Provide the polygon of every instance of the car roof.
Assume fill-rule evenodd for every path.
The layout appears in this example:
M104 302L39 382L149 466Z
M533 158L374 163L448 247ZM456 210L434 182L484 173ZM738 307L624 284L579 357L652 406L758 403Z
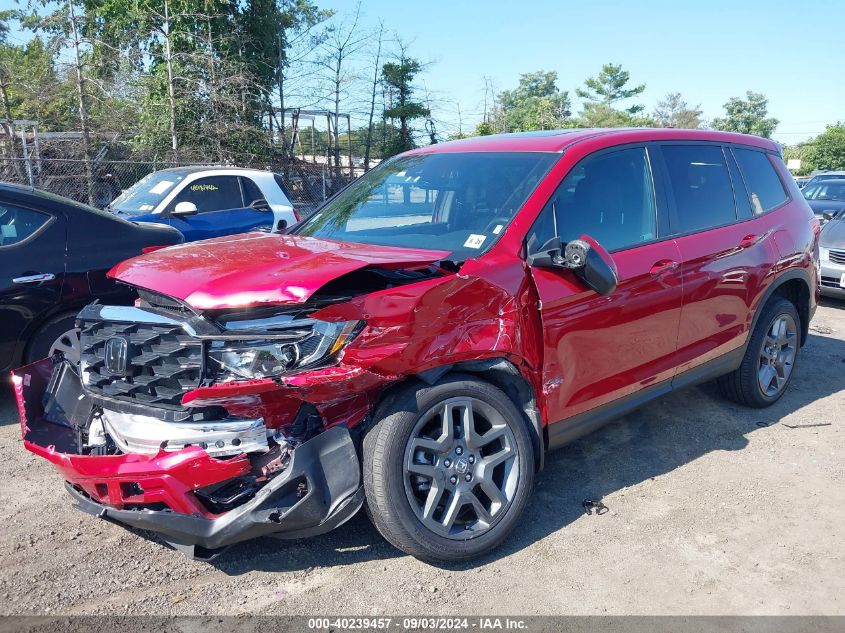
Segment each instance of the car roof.
M608 140L615 144L655 141L685 140L690 141L705 141L740 144L756 147L770 151L780 152L780 146L774 141L755 136L735 133L707 130L694 130L667 128L573 128L559 130L524 132L475 137L426 146L409 152L409 154L416 154L450 152L502 151L513 152L561 152L573 144L587 139L600 138Z
M247 168L225 165L192 165L188 166L174 167L158 170L154 173L159 173L163 172L186 175L201 172L226 171L236 171L245 173L262 174L272 174L273 172L266 170Z

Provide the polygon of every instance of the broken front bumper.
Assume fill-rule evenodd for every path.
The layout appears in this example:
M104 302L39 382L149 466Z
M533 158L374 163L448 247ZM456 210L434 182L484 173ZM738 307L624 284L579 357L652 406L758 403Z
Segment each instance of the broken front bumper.
M358 455L348 429L336 425L296 447L285 470L268 481L250 500L221 514L212 514L194 494L196 490L247 475L253 469L247 454L224 459L212 457L196 446L153 454L81 455L71 421L45 417L43 401L53 369L52 360L46 359L13 372L13 379L25 447L54 464L66 481L66 487L80 509L107 520L156 532L168 543L196 558L210 558L227 545L261 536L272 535L284 538L300 538L329 531L352 517L364 503ZM64 409L71 419L76 413Z

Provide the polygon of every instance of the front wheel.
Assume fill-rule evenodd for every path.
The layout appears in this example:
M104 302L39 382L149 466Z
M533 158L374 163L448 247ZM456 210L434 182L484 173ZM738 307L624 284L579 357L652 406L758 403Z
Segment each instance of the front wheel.
M452 375L431 386L413 383L394 393L377 413L377 422L364 439L363 452L364 485L370 516L379 532L394 546L420 559L436 563L463 561L488 553L503 541L518 521L533 487L534 453L524 416L502 391L490 384L466 375Z

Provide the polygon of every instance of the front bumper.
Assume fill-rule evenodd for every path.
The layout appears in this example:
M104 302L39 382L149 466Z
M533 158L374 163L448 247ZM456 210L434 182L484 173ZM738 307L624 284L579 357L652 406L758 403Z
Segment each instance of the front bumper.
M821 260L821 294L827 296L845 299L845 289L841 285L841 280L845 272L845 265L840 264L827 260Z
M197 446L153 454L81 455L72 422L76 412L63 409L70 419L46 418L43 403L53 369L52 360L44 359L14 372L13 379L25 448L54 464L66 481L66 487L80 509L104 519L127 526L153 531L174 547L196 558L210 559L228 545L261 536L272 535L284 538L300 538L329 531L352 517L364 503L358 455L348 429L343 426L335 426L296 446L285 469L266 483L246 502L220 514L211 513L194 493L198 489L247 475L253 469L249 457L243 454L228 458L214 458Z

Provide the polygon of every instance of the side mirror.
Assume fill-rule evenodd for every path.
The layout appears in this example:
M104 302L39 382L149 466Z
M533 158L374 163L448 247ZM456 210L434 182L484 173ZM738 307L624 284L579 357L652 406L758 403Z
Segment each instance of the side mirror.
M582 238L569 243L566 248L565 256L568 261L574 261L577 256L583 263L583 267L575 271L586 285L598 293L605 296L612 294L616 289L618 282L618 274L612 258L604 248L594 240L585 235ZM570 255L570 248L574 251Z
M196 215L198 212L198 208L194 203L186 201L182 201L184 202L177 203L173 209L170 215L177 216L183 216Z
M572 270L581 280L587 286L598 293L605 296L611 294L616 288L618 281L616 268L609 253L594 240L588 236L582 236L582 238L569 242L562 251L560 238L555 237L546 242L543 247L527 257L527 263L533 267L567 269Z
M256 200L249 204L248 208L259 211L272 211L272 210L269 204L265 199L261 198Z

